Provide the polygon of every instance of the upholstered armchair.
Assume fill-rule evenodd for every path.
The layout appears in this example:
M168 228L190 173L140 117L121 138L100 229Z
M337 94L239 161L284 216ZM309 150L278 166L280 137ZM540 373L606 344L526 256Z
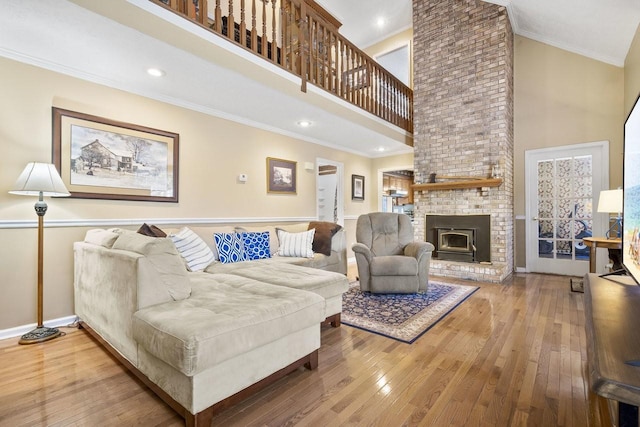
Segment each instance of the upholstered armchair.
M361 290L376 293L409 293L426 292L428 283L429 264L434 247L431 243L414 241L413 230L410 218L404 214L379 212L360 215L357 221L356 238L357 243L352 246L356 258L360 285Z

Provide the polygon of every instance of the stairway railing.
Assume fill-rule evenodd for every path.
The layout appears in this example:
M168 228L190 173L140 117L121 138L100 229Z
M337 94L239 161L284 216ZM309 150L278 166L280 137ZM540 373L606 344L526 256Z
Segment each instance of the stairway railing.
M311 83L384 120L413 133L413 94L411 89L405 85L366 54L337 32L341 24L312 0L149 0L172 11L245 48L301 78L301 90L306 93L307 83Z

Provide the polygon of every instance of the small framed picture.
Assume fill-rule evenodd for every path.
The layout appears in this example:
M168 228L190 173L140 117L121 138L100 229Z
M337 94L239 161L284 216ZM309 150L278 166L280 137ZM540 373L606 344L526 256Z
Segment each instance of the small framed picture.
M267 157L267 193L296 194L297 181L296 170L297 162L282 159Z
M365 180L364 176L358 175L352 175L352 200L364 200L364 192Z

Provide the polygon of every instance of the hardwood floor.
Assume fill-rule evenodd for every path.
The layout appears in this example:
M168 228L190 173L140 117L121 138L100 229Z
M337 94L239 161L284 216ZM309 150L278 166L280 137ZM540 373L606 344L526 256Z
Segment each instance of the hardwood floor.
M570 292L569 277L531 274L515 276L509 283L500 285L476 283L481 288L411 346L344 325L339 328L323 327L318 369L314 371L299 370L239 404L217 415L213 425L232 426L331 425L428 426L587 426L587 388L584 375L586 363L583 294ZM67 335L50 342L20 347L15 339L0 341L0 426L110 426L141 425L166 426L183 425L182 419L126 371L84 332L65 327Z

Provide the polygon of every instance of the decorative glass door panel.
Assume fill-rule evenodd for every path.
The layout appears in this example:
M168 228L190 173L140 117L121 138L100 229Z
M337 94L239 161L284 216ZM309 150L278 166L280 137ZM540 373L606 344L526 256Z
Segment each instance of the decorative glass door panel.
M589 252L582 239L593 235L592 204L592 155L575 157L544 160L538 162L538 220L539 224L538 239L538 256L545 258L589 260Z
M527 208L527 271L573 275L583 275L588 271L589 249L584 243L583 238L594 236L594 226L600 236L602 225L602 215L594 212L593 201L602 188L608 188L608 142L598 142L547 149L533 150L526 152Z

